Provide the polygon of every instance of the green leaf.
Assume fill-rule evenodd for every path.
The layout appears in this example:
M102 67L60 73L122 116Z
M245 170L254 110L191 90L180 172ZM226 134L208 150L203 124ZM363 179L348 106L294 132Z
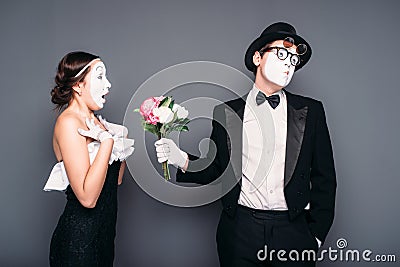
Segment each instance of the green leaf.
M168 97L165 97L162 101L161 99L159 106L162 106L168 99Z
M170 131L187 131L189 130L187 126L185 125L174 125L176 126L172 127Z
M140 112L140 110L141 109L137 108L132 111L134 112Z
M159 107L163 106L168 107L171 102L172 98L170 97L166 97L160 102Z
M171 110L172 110L174 103L174 101L171 97L171 100L168 106Z
M158 130L156 125L151 124L144 122L142 125L144 130L152 133L157 135L158 134Z
M178 119L174 122L176 123L179 124L177 123L182 124L186 124L190 122L191 121L187 118L180 118L182 119Z

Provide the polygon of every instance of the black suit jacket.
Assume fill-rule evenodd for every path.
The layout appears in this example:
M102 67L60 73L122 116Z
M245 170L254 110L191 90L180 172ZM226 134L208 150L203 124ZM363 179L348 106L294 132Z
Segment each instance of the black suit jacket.
M310 203L310 210L306 212L311 231L323 243L333 222L335 205L336 179L332 149L323 106L321 102L310 98L297 95L285 91L287 98L287 130L286 153L284 180L284 194L289 211L289 215L292 220L302 212L308 203ZM216 180L222 181L222 188L229 186L226 194L222 198L223 209L231 216L235 215L240 192L242 172L241 164L242 156L242 141L243 119L246 96L216 106L214 110L211 138L215 145L211 143L207 157L200 159L193 155L189 155L188 170L184 173L178 169L177 176L177 182L192 182L202 184L207 184Z

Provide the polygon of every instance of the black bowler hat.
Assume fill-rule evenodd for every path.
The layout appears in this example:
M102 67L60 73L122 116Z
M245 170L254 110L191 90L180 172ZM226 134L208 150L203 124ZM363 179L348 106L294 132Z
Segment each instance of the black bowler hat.
M268 43L278 40L283 40L287 37L290 37L294 39L294 44L296 45L303 44L307 46L307 50L306 53L300 56L300 64L296 67L295 71L299 70L308 62L311 56L312 52L310 45L306 42L303 38L296 34L295 28L291 25L287 23L283 22L278 22L273 24L272 24L265 29L257 39L253 41L247 50L245 56L245 64L248 70L254 71L256 67L253 62L253 56L256 51L258 51Z

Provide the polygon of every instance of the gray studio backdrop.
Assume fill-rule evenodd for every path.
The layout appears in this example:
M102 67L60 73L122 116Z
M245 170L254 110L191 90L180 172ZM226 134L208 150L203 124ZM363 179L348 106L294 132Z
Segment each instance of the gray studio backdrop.
M69 51L84 50L100 55L106 63L112 87L106 106L101 112L108 120L121 123L132 95L139 86L153 74L175 64L198 60L219 62L233 67L253 77L244 67L243 57L248 45L269 24L276 21L286 21L294 24L300 34L308 40L314 52L309 64L296 74L287 90L320 99L324 104L333 144L338 183L336 218L324 248L337 248L337 239L344 238L347 242L347 248L363 250L369 249L375 254L394 254L400 262L398 225L399 217L398 209L400 180L398 173L399 129L398 104L400 96L398 83L399 57L398 44L400 43L398 1L207 1L76 1L2 1L0 11L1 46L0 53L1 96L0 101L0 168L1 172L0 201L0 266L47 266L50 238L65 203L64 194L56 192L43 192L42 188L55 161L51 146L52 130L57 114L52 111L49 94L58 61ZM192 266L218 266L215 239L215 233L221 208L219 201L197 208L183 208L166 205L154 199L141 190L127 170L119 193L119 207L115 266ZM191 153L199 154L196 142L210 134L210 120L199 120L184 137L181 146ZM215 86L196 84L181 88L187 95L211 97L226 100L232 97L227 91ZM397 266L396 263L345 262L338 259L334 262L326 260L318 266ZM133 156L134 168L141 168L140 156L135 162L135 154L145 152L136 150ZM153 146L149 137L147 147Z

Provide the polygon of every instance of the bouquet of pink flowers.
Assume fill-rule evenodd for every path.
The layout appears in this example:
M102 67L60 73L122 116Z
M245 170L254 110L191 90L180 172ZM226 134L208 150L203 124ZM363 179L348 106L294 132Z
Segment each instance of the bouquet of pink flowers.
M186 124L191 121L187 118L189 112L183 107L179 105L174 103L174 99L171 97L167 97L161 96L159 97L151 97L145 100L141 105L139 109L135 109L135 112L139 112L142 117L142 125L143 129L157 135L158 139L167 138L169 133L173 131L188 131L188 128ZM169 170L167 162L163 162L162 165L163 170L165 179L169 181L170 177Z

